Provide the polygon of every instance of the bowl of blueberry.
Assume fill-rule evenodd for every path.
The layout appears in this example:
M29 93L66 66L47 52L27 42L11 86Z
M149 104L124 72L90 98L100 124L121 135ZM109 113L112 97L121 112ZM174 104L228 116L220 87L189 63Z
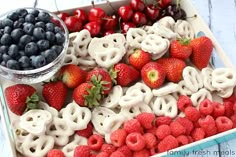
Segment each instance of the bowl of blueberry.
M63 21L53 13L42 9L34 8L21 8L8 12L0 16L0 75L5 79L11 80L15 82L22 83L32 84L41 82L48 79L54 75L60 68L64 62L65 55L69 44L69 34L67 29Z

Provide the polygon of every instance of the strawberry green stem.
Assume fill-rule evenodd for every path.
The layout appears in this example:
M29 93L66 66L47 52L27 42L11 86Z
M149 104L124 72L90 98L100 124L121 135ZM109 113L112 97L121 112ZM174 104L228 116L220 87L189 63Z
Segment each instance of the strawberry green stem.
M29 97L27 97L26 101L27 107L25 111L26 112L30 110L31 109L38 109L39 97L36 92Z

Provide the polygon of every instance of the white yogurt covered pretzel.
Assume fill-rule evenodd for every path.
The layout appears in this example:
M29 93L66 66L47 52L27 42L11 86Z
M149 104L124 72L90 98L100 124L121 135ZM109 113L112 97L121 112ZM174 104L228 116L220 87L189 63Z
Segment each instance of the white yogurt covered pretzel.
M193 106L194 106L198 108L200 104L204 99L208 99L212 101L212 96L210 92L204 88L201 89L195 93L191 95L190 99L191 99Z
M88 56L82 57L77 58L77 63L78 61L77 65L81 66L79 67L81 68L88 71L98 66L94 58L89 55Z
M155 32L155 34L156 34L166 39L171 40L175 40L178 36L178 34L174 32L170 29L163 25L158 22L157 22L153 24L153 28Z
M58 112L55 108L49 106L47 103L40 101L38 104L39 108L50 112L53 117L57 117L59 113Z
M176 93L178 93L180 95L192 95L194 92L186 85L185 80L180 80L182 81L178 82L178 87L179 85L178 90Z
M212 73L212 86L218 90L225 89L229 87L234 87L236 84L236 73L233 69L227 68L216 68L218 69L214 69Z
M203 84L206 89L212 92L216 90L217 89L213 87L212 84L212 75L213 69L208 67L204 68L201 70L201 72L203 79Z
M105 134L110 134L121 127L125 120L127 120L127 117L124 115L120 113L118 114L114 114L109 117L106 117L104 121L104 131L107 133Z
M174 29L176 33L177 33L183 38L193 39L194 37L194 32L195 32L193 28L189 22L185 20L177 20L177 22L175 24L175 29Z
M113 87L112 90L111 90L106 98L104 98L101 104L101 106L109 108L117 108L115 107L119 106L119 101L123 94L123 90L121 86L117 85Z
M218 95L223 98L227 98L231 96L232 95L234 91L234 87L229 87L225 89L221 89L220 91L217 91L217 95Z
M152 92L154 96L161 96L168 95L172 93L174 93L178 91L179 91L179 85L175 83L170 82L168 83L167 83L161 87L157 89L153 89Z
M133 107L137 105L142 102L143 102L144 98L144 94L139 90L137 89L135 89L129 92L126 92L126 94L120 98L119 103L120 106L123 107Z
M173 31L174 31L175 24L175 20L170 16L166 16L164 17L159 20L158 19L158 24L163 26Z
M147 34L146 31L141 28L130 28L127 32L126 38L127 42L127 46L135 48L141 48L141 44L142 42L145 38Z
M113 42L114 46L115 47L121 49L124 54L126 53L126 49L125 47L126 43L126 39L124 35L125 34L117 33L113 33L115 34L111 34L104 37L105 38Z
M66 53L65 57L64 64L73 64L77 65L78 63L77 56L75 55L75 51L73 47L71 46L69 46Z
M69 36L69 47L73 47L73 41L77 36L79 33L80 32L72 32L74 33L70 33Z

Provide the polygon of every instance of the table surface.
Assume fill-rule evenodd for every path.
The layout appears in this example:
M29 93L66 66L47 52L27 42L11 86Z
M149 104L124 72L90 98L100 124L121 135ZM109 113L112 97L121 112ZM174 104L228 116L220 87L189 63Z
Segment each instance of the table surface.
M229 0L225 1L215 0L192 0L192 1L199 13L203 18L224 50L231 61L235 66L236 64L234 61L236 61L236 45L236 0ZM20 7L32 7L32 6L49 10L54 11L59 10L63 10L65 9L78 7L85 4L90 3L90 0L29 0L8 0L5 3L4 0L0 0L1 4L0 9L0 14L12 9ZM224 157L233 157L236 151L236 139L211 147L205 149L194 154L186 155L189 157L211 157L215 156ZM2 129L1 122L0 123L0 148L1 156L9 157L9 149L6 143ZM220 155L214 155L210 152L213 152L218 150ZM221 65L220 61L216 57L216 61L215 61L217 65ZM97 1L103 1L101 0L94 0Z

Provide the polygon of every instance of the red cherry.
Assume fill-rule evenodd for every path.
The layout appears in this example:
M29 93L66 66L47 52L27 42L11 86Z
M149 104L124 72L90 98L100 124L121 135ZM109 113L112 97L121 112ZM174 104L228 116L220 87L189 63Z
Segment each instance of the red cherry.
M115 30L117 28L118 20L116 16L117 15L113 15L111 16L106 16L104 17L103 30Z
M150 5L147 5L145 9L145 13L148 18L153 21L156 21L158 17L160 12L159 8L156 7L152 4L148 4Z
M84 23L86 23L88 19L87 12L86 14L85 10L81 9L77 9L74 11L74 15L77 16L78 20L79 19Z
M57 14L57 16L63 20L64 22L66 18L70 16L66 13L64 12L61 13Z
M71 17L67 17L64 22L66 25L70 33L71 32L76 32L82 30L83 26L82 25L82 21L80 20L75 16L69 16Z
M131 6L133 10L142 12L144 10L145 6L144 2L141 0L131 0L130 2L130 6Z
M141 25L145 25L147 22L147 18L145 14L141 12L135 12L135 14L133 16L132 20L135 24L140 26Z
M98 21L98 22L102 23L102 19L104 18L106 14L104 10L101 8L97 8L99 7L90 9L89 13L88 14L88 18L90 22L94 21Z
M158 4L158 6L162 8L166 8L167 6L171 4L171 0L157 0Z
M97 21L93 21L91 22L90 22L85 25L84 24L84 29L87 29L90 33L92 37L99 35L99 34L101 30L101 23Z
M110 35L115 33L115 31L113 30L108 30L104 32L103 35L104 36Z
M128 32L127 31L130 29L128 28L136 28L136 25L132 22L122 22L121 25L122 34L123 32L124 34Z
M132 6L126 5L124 6L122 6L118 8L118 13L121 18L123 21L127 21L131 20L132 16L133 18L133 13L134 13L131 7Z

